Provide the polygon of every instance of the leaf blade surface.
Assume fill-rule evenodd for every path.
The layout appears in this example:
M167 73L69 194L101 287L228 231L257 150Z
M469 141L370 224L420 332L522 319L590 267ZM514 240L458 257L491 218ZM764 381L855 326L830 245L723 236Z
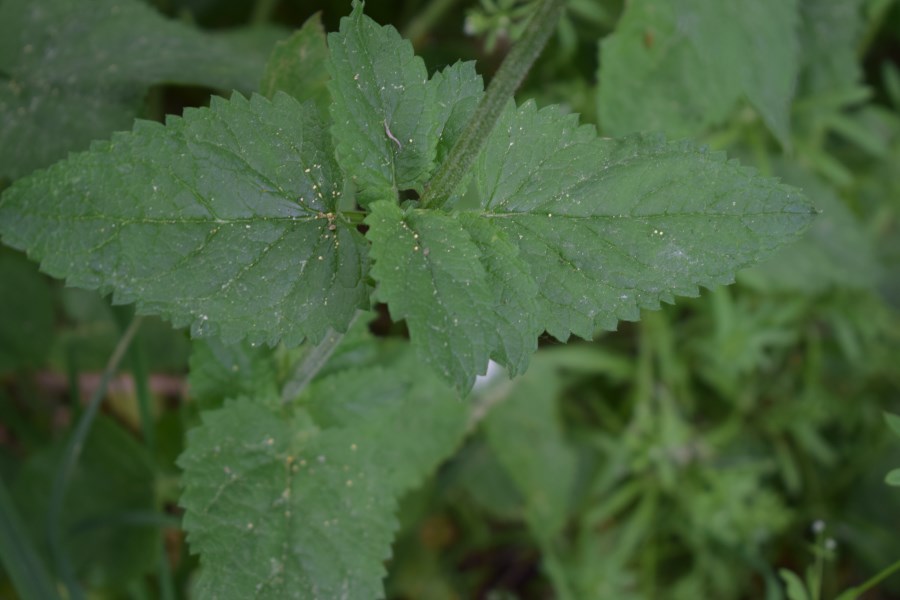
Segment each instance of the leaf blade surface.
M192 433L189 448L179 462L185 470L185 525L193 551L200 551L204 567L198 587L204 596L231 595L266 598L307 597L368 599L383 596L381 581L396 526L396 498L415 484L454 448L465 427L465 408L451 391L433 376L421 373L408 355L396 368L374 368L346 371L313 384L295 408L271 409L263 401L240 399L205 415L204 424Z
M366 249L360 233L333 213L340 190L340 177L332 158L326 130L311 105L301 105L283 93L270 102L258 95L248 100L236 94L231 101L215 100L210 109L188 110L183 118L170 117L167 126L140 121L132 133L120 134L42 172L17 182L0 198L0 232L6 242L40 260L45 271L77 286L114 292L115 302L137 302L140 312L161 314L178 326L190 324L193 335L220 335L226 342L246 337L252 342L297 344L305 337L319 339L329 327L345 329L356 309L367 302L365 285Z

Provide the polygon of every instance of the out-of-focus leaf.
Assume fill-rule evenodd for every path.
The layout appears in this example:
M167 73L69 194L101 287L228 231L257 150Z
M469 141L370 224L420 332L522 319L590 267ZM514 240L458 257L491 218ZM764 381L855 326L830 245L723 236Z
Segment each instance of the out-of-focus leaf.
M638 131L662 131L673 137L695 136L729 116L741 98L746 98L760 114L765 123L784 146L789 143L790 132L789 113L798 67L798 46L796 33L797 9L795 0L759 0L748 2L713 0L634 0L629 2L615 32L601 42L598 105L599 119L604 130L612 135L622 135Z
M26 366L41 367L54 342L54 311L51 288L48 282L38 271L36 265L30 263L22 256L7 249L0 248L0 373Z
M121 585L152 570L158 561L158 523L153 520L155 507L154 468L145 448L119 426L104 417L98 417L91 430L66 494L62 517L62 534L63 548L77 573L92 585L101 586ZM55 444L29 458L20 471L13 485L14 498L34 540L46 541L46 517L56 469L65 449L63 445Z
M798 167L782 163L779 171L789 183L802 188L820 212L800 241L779 251L767 261L742 273L741 277L745 282L770 290L789 290L814 294L833 287L854 288L870 288L877 283L880 273L879 259L872 238L834 189L810 173Z
M327 86L330 77L327 68L328 50L320 13L316 13L306 21L304 25L289 38L278 42L275 46L268 60L260 87L261 93L272 99L277 91L285 92L302 102L311 99L325 112L330 103L330 97Z
M199 85L225 90L255 91L262 73L268 51L283 34L282 30L265 28L210 35L178 22L167 20L139 0L91 0L90 5L76 0L6 0L0 4L0 71L5 75L0 82L0 177L17 178L63 157L70 151L84 149L91 140L107 137L113 131L130 127L142 104L147 87L160 83Z

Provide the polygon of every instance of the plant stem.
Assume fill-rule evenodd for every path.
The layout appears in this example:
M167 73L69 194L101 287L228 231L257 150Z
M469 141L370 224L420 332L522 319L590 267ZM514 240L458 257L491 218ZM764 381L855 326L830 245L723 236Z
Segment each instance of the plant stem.
M282 390L281 399L284 404L291 402L306 388L315 376L327 362L344 337L346 333L339 333L329 329L329 332L321 342L310 350L298 364L290 379L286 382ZM361 313L358 311L346 328L350 329L355 324Z
M484 145L505 107L516 91L556 27L565 5L565 0L541 0L522 37L509 52L491 82L466 129L453 147L449 155L427 186L421 202L422 207L439 207L447 201L465 176Z
M351 224L356 225L363 223L364 220L368 214L367 212L363 211L349 210L339 212L339 213L351 223Z
M114 374L139 328L142 318L135 317L120 338L106 366L99 384L67 445L53 482L48 515L48 531L50 548L59 573L66 583L70 598L77 600L85 597L77 583L63 546L61 517L64 502L69 482L76 467L92 425L105 394L108 383Z
M869 590L873 588L882 581L896 572L900 571L900 559L884 569L874 576L862 584L853 588L853 592L856 598Z

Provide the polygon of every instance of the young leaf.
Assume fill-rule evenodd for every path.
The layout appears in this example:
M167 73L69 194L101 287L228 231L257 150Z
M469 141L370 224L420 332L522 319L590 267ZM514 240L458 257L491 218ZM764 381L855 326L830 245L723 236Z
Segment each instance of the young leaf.
M264 597L374 598L383 596L381 581L396 526L396 499L453 450L466 425L465 409L452 392L407 357L395 370L371 369L345 372L312 385L295 408L267 409L264 404L242 398L205 415L204 425L191 433L188 449L179 462L185 470L183 505L186 509L185 523L192 549L200 553L203 566L196 593L204 597Z
M445 159L470 120L484 92L483 79L475 72L475 62L459 62L435 74L432 83L437 89L438 113L437 111L438 133L436 163L440 164Z
M363 4L355 0L351 15L342 19L339 32L329 34L328 40L331 57L329 68L332 77L329 87L333 100L331 107L337 158L346 175L358 186L360 200L363 204L397 197L398 192L407 189L421 189L434 167L439 140L446 151L461 131L481 94L481 81L470 64L456 64L430 80L424 62L413 53L412 45L391 26L382 27L363 14Z
M5 73L0 86L0 177L16 178L65 156L68 151L84 149L90 140L107 137L112 131L129 127L141 107L147 87L157 83L174 83L251 91L256 89L269 49L282 34L281 30L265 29L238 31L222 34L205 34L180 22L166 20L143 2L135 0L93 0L89 8L72 0L46 0L37 5L27 0L6 0L0 4L0 72Z
M116 303L137 302L140 312L161 314L177 325L190 324L194 335L219 335L227 342L246 336L252 342L297 344L305 337L319 339L330 328L344 330L357 308L367 303L365 242L354 227L333 213L341 186L326 130L311 104L302 105L283 93L271 102L258 95L248 101L236 93L230 102L215 98L210 108L186 111L184 118L170 117L166 126L139 121L131 133L119 134L44 171L16 182L0 199L0 232L5 242L40 260L45 271L76 286L113 291Z
M339 32L329 34L328 41L331 54L330 70L332 79L329 85L333 99L331 110L338 162L359 188L359 196L363 202L378 199L395 198L398 191L419 186L425 181L435 157L435 86L428 85L428 75L424 62L414 54L411 44L391 26L382 27L363 14L363 4L355 1L352 13L341 20Z
M733 111L738 100L744 97L757 109L766 124L784 145L789 141L789 110L798 68L797 17L797 0L764 0L746 3L724 2L717 0L636 0L629 3L615 32L601 42L598 105L600 120L604 130L614 136L641 131L662 131L673 137L697 135L709 126L720 123Z
M711 286L731 281L735 272L795 237L811 219L811 207L796 190L759 176L718 154L654 138L598 139L591 127L578 126L577 118L553 107L539 111L529 102L517 110L510 104L475 165L475 182L481 206L472 211L403 210L387 203L374 204L368 221L378 298L387 302L394 317L408 320L412 339L429 362L464 390L490 357L521 371L538 332L544 330L563 341L572 333L589 339L597 328L615 329L618 319L636 320L640 308L657 308L661 300L672 301L673 294L696 295L698 285ZM505 349L499 345L509 339L530 340Z
M330 102L328 88L329 74L326 66L328 61L328 50L320 13L316 13L306 21L302 27L287 39L277 42L268 60L260 87L260 92L271 99L279 91L283 91L301 102L311 99L326 113Z
M896 487L900 487L900 469L894 469L887 474L885 480L887 484Z

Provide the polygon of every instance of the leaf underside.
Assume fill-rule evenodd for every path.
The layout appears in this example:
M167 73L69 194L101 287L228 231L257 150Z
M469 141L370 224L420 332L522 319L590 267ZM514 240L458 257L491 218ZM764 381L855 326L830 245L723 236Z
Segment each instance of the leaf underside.
M333 212L342 187L326 130L311 104L302 105L282 93L271 102L258 95L249 100L235 94L230 102L214 98L210 109L187 110L184 118L170 117L166 126L139 121L131 133L120 134L35 176L16 182L0 199L0 228L4 241L40 260L45 271L80 287L113 292L116 303L137 302L140 312L161 314L177 325L190 325L193 335L217 335L227 342L246 337L252 342L297 344L307 336L317 341L330 327L343 331L357 308L366 306L366 246L361 235Z

